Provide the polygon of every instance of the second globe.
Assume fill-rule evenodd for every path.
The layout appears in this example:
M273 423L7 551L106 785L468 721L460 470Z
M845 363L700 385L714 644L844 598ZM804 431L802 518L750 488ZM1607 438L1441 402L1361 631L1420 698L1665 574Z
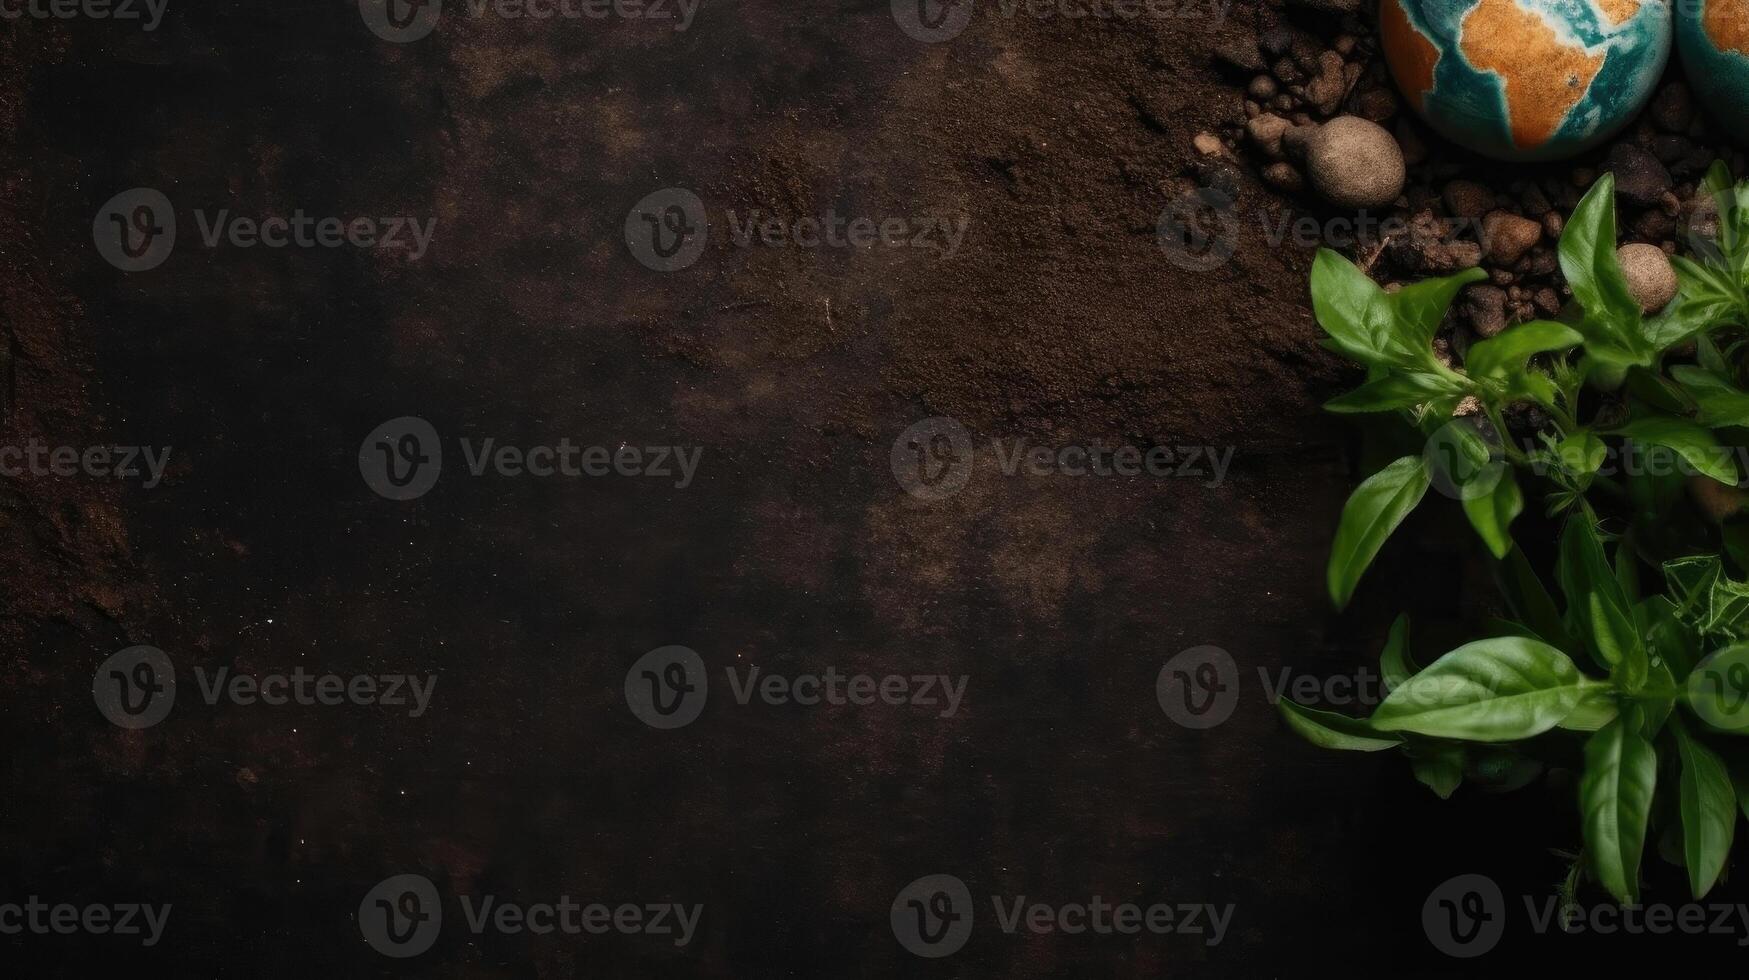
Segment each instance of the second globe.
M1668 61L1672 44L1671 9L1661 0L1380 0L1380 39L1390 68L1406 98L1429 124L1455 143L1491 157L1515 162L1563 159L1595 146L1621 129L1646 105Z

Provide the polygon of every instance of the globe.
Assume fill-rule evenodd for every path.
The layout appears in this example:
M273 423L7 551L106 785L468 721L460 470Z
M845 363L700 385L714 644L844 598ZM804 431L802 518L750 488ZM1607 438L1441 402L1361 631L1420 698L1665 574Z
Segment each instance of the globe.
M1676 27L1677 41L1687 73L1696 92L1707 106L1741 138L1749 128L1749 0L1683 0L1678 6Z
M1488 156L1511 161L1542 161L1572 156L1601 143L1623 127L1646 105L1668 61L1672 40L1672 16L1666 0L1380 0L1380 39L1390 70L1408 101L1432 127L1454 142ZM1741 8L1743 3L1715 3L1709 5Z

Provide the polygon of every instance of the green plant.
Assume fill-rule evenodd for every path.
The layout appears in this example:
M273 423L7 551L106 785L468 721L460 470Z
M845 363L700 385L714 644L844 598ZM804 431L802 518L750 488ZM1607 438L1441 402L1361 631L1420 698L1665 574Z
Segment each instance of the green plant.
M1435 353L1435 334L1461 287L1484 277L1479 269L1386 292L1348 261L1328 249L1317 254L1311 281L1315 313L1332 349L1367 368L1367 382L1326 405L1335 413L1395 412L1413 428L1424 449L1389 463L1358 486L1343 509L1328 568L1328 590L1337 607L1345 606L1383 544L1436 483L1454 498L1489 553L1509 616L1491 622L1485 635L1418 669L1411 657L1407 619L1393 625L1380 664L1389 693L1367 720L1279 701L1289 726L1317 745L1357 751L1403 750L1419 780L1446 798L1466 779L1499 790L1523 786L1549 764L1576 767L1583 840L1578 866L1624 903L1636 900L1645 843L1656 829L1661 853L1687 869L1694 895L1703 896L1725 871L1740 807L1749 814L1749 741L1749 663L1749 583L1736 580L1749 566L1749 526L1729 521L1742 504L1737 459L1749 442L1749 391L1743 387L1749 322L1749 184L1734 187L1722 163L1709 172L1703 188L1719 206L1717 241L1697 248L1700 260L1676 259L1680 296L1662 314L1645 316L1617 261L1613 178L1602 177L1580 203L1559 242L1559 260L1575 301L1558 321L1527 322L1470 346L1457 366ZM1513 539L1529 490L1547 502L1543 571ZM1611 455L1624 462L1619 475L1604 470ZM1550 570L1562 603L1544 584Z

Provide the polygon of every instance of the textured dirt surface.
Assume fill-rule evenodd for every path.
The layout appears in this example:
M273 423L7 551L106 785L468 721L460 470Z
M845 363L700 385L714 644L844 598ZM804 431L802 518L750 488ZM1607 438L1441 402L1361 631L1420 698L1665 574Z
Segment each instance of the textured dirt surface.
M1447 970L1420 939L1420 900L1436 882L1481 866L1535 894L1562 869L1539 847L1462 832L1512 819L1537 843L1570 828L1569 801L1554 791L1437 803L1392 762L1319 753L1282 730L1257 671L1336 673L1366 660L1406 581L1432 583L1417 613L1451 619L1473 574L1432 527L1413 523L1374 593L1338 622L1321 594L1324 549L1350 480L1344 433L1315 408L1351 376L1317 346L1302 287L1309 253L1269 245L1256 218L1283 205L1246 177L1235 260L1203 274L1167 263L1155 235L1174 180L1194 171L1190 138L1238 118L1239 96L1208 60L1235 25L1201 18L1082 21L982 17L954 43L923 46L896 29L886 2L706 4L689 31L450 17L425 41L393 46L365 31L354 4L310 1L243 8L174 8L156 33L21 20L0 41L7 192L0 200L1 315L13 363L4 441L175 446L162 487L80 478L6 479L0 533L12 566L0 587L7 781L0 795L0 899L174 902L169 938L146 952L116 938L0 937L17 976L86 975L111 964L184 975L672 976L1267 976L1313 963L1390 963L1390 975ZM403 871L428 875L443 894L705 904L700 936L686 949L640 936L474 936L452 926L424 958L396 965L365 947L353 915L372 884ZM457 464L418 502L382 500L361 481L355 454L373 425L416 414L452 438L703 447L697 481L472 478ZM183 670L436 673L440 686L424 717L370 707L208 706L184 690L170 719L140 733L116 729L92 708L92 670L134 642L165 649ZM887 910L903 884L927 873L958 874L978 896L1235 904L1227 939L1002 934L983 900L974 940L951 960L918 961L894 942ZM709 668L968 675L965 707L945 720L920 707L771 707L718 695L687 729L655 732L627 712L622 685L632 660L667 643L694 647ZM204 248L191 212L436 217L434 247L420 261L355 249ZM729 212L966 218L957 252L739 246L725 233ZM1231 447L1227 479L1003 475L987 440ZM119 190L160 188L185 224L174 256L151 273L118 273L92 249L92 215ZM628 208L669 185L694 188L709 208L713 234L698 264L667 275L637 265L622 238ZM1209 643L1230 651L1244 691L1231 721L1207 733L1177 728L1155 701L1155 676L1173 653ZM967 488L934 504L905 494L888 463L898 433L939 414L959 419L980 446Z

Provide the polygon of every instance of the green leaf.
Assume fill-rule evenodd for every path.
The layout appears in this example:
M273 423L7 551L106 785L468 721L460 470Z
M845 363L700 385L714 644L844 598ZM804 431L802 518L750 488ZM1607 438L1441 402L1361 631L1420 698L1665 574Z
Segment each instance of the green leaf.
M1382 731L1406 731L1430 736L1488 742L1524 739L1555 727L1577 707L1585 693L1603 683L1585 677L1565 654L1545 643L1519 636L1474 641L1445 655L1389 694L1372 717L1373 728Z
M1679 720L1674 726L1681 761L1680 804L1685 863L1689 873L1693 895L1697 900L1704 897L1722 874L1731 850L1737 816L1735 791L1727 768L1720 757L1689 734Z
M1738 641L1749 637L1749 584L1732 580L1725 575L1720 558L1716 555L1701 555L1664 562L1663 570L1676 618L1702 636L1725 641Z
M1534 630L1541 639L1560 648L1569 648L1573 646L1561 617L1559 609L1521 549L1516 547L1495 568L1497 582L1515 617Z
M1478 266L1447 277L1428 279L1401 287L1398 292L1385 294L1395 313L1406 345L1412 348L1429 347L1441 323L1459 291L1465 286L1486 278L1488 274Z
M1630 712L1593 735L1585 744L1585 768L1579 791L1586 849L1600 883L1623 904L1632 904L1637 896L1639 871L1656 785L1656 754L1652 744L1639 733L1637 712Z
M1619 704L1613 692L1607 686L1589 689L1581 698L1574 710L1560 722L1559 727L1564 730L1590 732L1598 731L1616 719L1620 713Z
M1346 258L1327 248L1317 252L1311 276L1311 289L1315 316L1337 350L1356 361L1367 365L1394 366L1417 362L1418 357L1404 342L1397 325L1397 311L1382 288Z
M1726 426L1749 426L1749 392L1744 392L1712 372L1691 365L1678 365L1670 368L1671 375L1694 401L1699 409L1696 420L1701 425L1715 428Z
M1390 411L1414 407L1442 397L1460 396L1468 390L1456 380L1428 372L1410 371L1399 371L1391 373L1327 402L1324 407L1328 411L1347 414Z
M1430 789L1442 799L1448 799L1462 783L1465 771L1466 753L1463 745L1449 743L1422 743L1406 748L1415 778Z
M1490 493L1472 497L1466 494L1461 504L1472 525L1496 558L1504 558L1514 548L1509 529L1511 524L1523 511L1524 499L1512 470L1503 470Z
M1420 670L1414 663L1409 650L1409 621L1406 614L1398 617L1390 629L1385 646L1380 656L1381 675L1387 690L1396 688Z
M1568 520L1561 539L1561 566L1567 577L1564 583L1569 599L1600 663L1610 666L1618 683L1628 690L1637 690L1645 684L1647 666L1647 653L1630 605L1591 522L1583 514L1576 514Z
M1584 338L1566 325L1551 321L1532 321L1507 329L1493 338L1477 342L1470 347L1465 359L1465 366L1472 377L1503 376L1523 369L1530 358L1537 354L1562 350L1577 346Z
M1594 475L1606 459L1607 447L1601 438L1588 430L1581 429L1575 431L1560 442L1556 451L1563 464L1576 475L1583 477Z
M1617 255L1613 173L1600 177L1569 218L1558 247L1561 268L1585 315L1579 330L1586 335L1588 353L1600 360L1624 365L1650 362L1639 331L1643 312L1628 286Z
M1629 421L1616 431L1645 444L1665 447L1677 453L1697 472L1733 486L1738 483L1737 467L1729 451L1723 448L1710 430L1687 420L1666 416L1648 416Z
M1313 744L1327 749L1372 752L1396 747L1403 743L1401 736L1377 732L1371 728L1367 721L1332 712L1308 708L1282 696L1276 703L1278 710L1291 729Z
M1327 573L1328 590L1338 609L1347 605L1360 579L1387 539L1421 500L1430 484L1430 477L1422 456L1409 456L1396 460L1358 486L1345 505L1336 533Z

